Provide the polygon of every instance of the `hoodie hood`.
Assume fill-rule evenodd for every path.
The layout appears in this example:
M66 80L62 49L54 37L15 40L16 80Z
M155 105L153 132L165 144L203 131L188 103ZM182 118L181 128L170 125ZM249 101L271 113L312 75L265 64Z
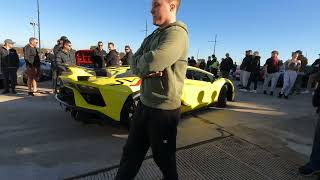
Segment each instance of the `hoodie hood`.
M162 31L172 27L180 27L186 31L188 35L189 32L188 31L187 25L181 21L177 21L173 23L172 23L165 27L161 28L159 28L159 31Z

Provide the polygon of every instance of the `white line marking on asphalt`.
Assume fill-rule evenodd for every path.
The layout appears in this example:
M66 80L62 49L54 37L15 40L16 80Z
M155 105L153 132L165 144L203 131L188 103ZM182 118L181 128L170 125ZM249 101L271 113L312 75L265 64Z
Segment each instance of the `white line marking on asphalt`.
M279 116L284 115L288 115L286 114L288 113L279 111L271 110L265 110L253 109L247 108L249 109L233 108L226 108L212 107L208 107L211 109L222 110L238 112L242 112L258 114L268 115Z
M124 139L128 139L128 134L122 134L124 135L118 134L112 134L112 138L113 137Z

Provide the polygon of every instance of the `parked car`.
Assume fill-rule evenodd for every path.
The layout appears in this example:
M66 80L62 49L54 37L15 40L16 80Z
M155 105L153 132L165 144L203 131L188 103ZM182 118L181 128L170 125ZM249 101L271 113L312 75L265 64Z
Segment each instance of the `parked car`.
M91 56L87 53L90 51L78 51L76 56L77 66L64 66L65 68L58 80L59 88L56 98L59 103L65 107L65 110L70 112L72 117L77 120L87 122L94 119L99 121L104 120L112 120L112 122L119 122L129 126L135 108L140 98L140 91L141 79L132 74L129 66L103 68L98 71L98 69L82 67L91 63ZM209 72L193 67L188 66L185 82L181 99L182 103L182 112L187 112L208 106L215 105L221 107L225 107L228 101L233 101L235 96L234 86L230 80L222 78L216 78ZM99 71L107 71L99 76L97 72L102 73Z
M52 76L51 65L51 63L43 61L41 61L40 64L40 74L39 81L41 81L50 80ZM20 59L19 70L18 68L17 75L17 84L19 85L23 85L27 84L27 75L26 70L27 70L25 61L23 60L25 59Z
M140 97L140 91L141 79L133 75L130 70L130 67L120 67L112 68L113 72L107 73L111 75L107 77L102 77L94 76L91 70L78 66L66 66L67 70L59 78L60 85L59 92L56 96L57 101L63 105L66 111L70 111L72 117L79 121L83 121L87 122L91 119L97 120L111 120L114 122L119 122L129 126L135 108ZM209 106L216 105L219 107L224 107L227 105L227 101L233 101L235 94L233 83L229 79L220 78L216 79L213 74L197 68L188 66L185 82L181 99L182 103L182 112L187 112ZM114 76L114 72L125 70L125 73ZM109 67L105 69L109 72Z

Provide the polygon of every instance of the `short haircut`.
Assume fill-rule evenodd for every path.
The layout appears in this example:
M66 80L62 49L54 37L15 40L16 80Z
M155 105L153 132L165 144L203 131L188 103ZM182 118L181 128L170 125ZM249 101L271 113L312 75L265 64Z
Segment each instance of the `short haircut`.
M109 41L108 46L111 45L114 47L114 43L113 42L110 42Z
M39 40L36 38L32 37L30 38L29 39L29 43L30 43L35 40Z
M273 53L271 54L275 54L279 55L279 52L276 50L275 50L271 52Z
M100 40L98 43L99 46L99 44L103 44L102 40L101 42Z
M67 44L71 44L71 41L67 39L68 40L64 40L63 42L63 46Z
M126 48L130 49L130 47L131 46L127 45L125 46L125 50Z

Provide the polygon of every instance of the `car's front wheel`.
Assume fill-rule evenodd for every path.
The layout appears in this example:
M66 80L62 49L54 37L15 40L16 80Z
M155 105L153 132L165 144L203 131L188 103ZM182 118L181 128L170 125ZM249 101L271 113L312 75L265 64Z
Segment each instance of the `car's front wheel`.
M127 127L129 129L130 129L130 125L133 119L134 115L135 112L138 106L138 104L140 100L140 95L138 94L139 95L130 96L126 101L123 107L121 114L121 123Z
M221 108L225 108L227 105L227 95L228 89L227 85L224 85L221 89L218 99L217 106Z

